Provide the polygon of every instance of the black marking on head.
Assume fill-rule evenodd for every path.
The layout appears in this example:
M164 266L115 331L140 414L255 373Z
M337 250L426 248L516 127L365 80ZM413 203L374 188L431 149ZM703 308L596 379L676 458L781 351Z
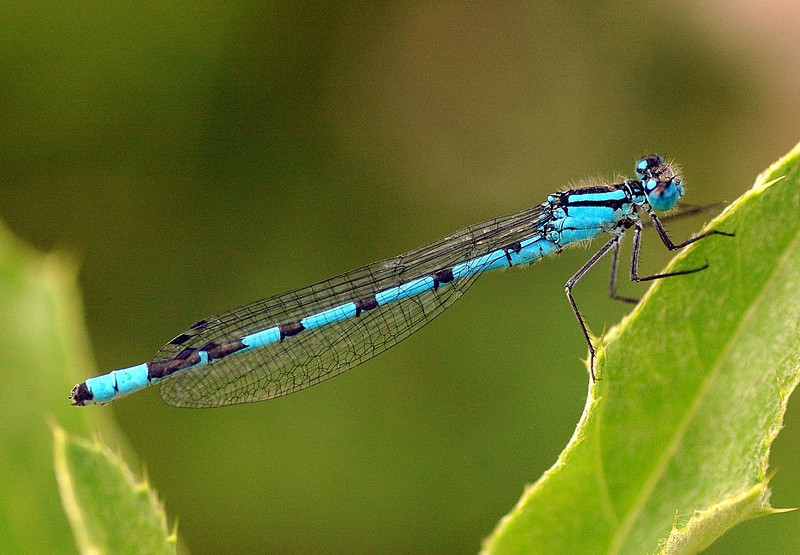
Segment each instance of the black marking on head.
M507 260L510 268L513 264L510 253L513 251L515 254L519 254L522 249L521 244L519 241L512 243L503 248Z
M155 379L160 379L170 375L178 371L198 363L201 361L198 349L186 348L179 353L174 357L158 361L154 361L147 363L148 371L148 381Z
M84 406L88 402L93 401L93 395L89 389L85 382L81 382L81 383L74 387L70 395L70 397L73 402L72 404L76 406Z
M375 295L371 295L371 296L355 301L356 313L355 312L356 317L360 316L362 311L368 311L376 308L379 306L377 301Z
M441 284L445 284L450 282L454 280L453 272L451 268L445 268L434 273L430 276L433 278L433 288L435 292Z
M663 158L657 155L653 154L648 154L642 158L637 166L637 171L643 174L645 178L651 177L653 174L653 170L657 168L662 165L665 165ZM638 167L643 161L644 163L644 167Z
M228 355L236 352L246 347L241 339L235 339L237 340L222 344L210 342L199 348L199 350L207 353L209 362L211 361L220 359Z
M283 341L287 337L296 335L306 329L300 321L285 323L278 326L280 334L280 341Z

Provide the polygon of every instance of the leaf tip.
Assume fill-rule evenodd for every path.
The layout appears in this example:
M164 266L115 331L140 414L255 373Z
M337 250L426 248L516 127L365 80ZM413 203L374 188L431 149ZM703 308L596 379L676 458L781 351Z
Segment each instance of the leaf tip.
M670 534L659 542L658 554L675 555L700 552L709 546L732 527L744 521L763 516L788 511L784 509L775 509L769 505L770 490L768 486L768 480L764 480L750 488L727 496L709 505L705 509L695 510L689 519L682 526L679 522L679 514L675 517Z

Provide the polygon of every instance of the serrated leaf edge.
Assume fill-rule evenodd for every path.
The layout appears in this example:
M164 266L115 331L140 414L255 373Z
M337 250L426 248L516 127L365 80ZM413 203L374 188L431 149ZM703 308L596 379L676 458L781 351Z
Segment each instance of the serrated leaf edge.
M67 459L66 452L67 433L64 429L54 423L51 427L54 443L54 468L58 485L63 508L72 528L78 550L83 555L101 555L104 551L93 543L79 502ZM116 463L132 492L149 494L154 510L158 513L164 530L169 530L165 509L156 492L149 483L144 472L142 480L138 479L124 462L119 453L114 453L98 437L91 441L77 437L74 441L83 442L88 449L94 450ZM167 542L177 546L177 523L176 521L166 538Z
M727 496L711 504L704 509L696 510L685 524L679 525L679 518L676 514L670 534L660 542L657 555L682 555L698 553L705 549L730 529L745 521L762 516L791 511L795 509L775 509L769 505L770 489L767 484L769 480L765 479L752 487Z

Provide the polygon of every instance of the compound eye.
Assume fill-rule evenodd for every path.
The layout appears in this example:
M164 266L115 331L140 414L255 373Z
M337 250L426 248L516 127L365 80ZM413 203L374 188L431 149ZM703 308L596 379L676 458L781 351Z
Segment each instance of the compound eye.
M684 196L684 192L681 178L674 178L668 181L662 181L651 178L644 182L645 194L652 208L658 211L666 211L672 209L680 198Z

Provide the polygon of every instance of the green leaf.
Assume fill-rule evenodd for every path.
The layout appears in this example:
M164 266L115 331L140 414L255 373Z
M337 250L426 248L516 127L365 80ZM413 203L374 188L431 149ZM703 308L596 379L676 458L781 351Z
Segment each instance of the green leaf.
M0 390L0 443L4 446L0 460L0 553L62 553L75 549L72 533L61 506L54 474L50 422L57 421L67 429L87 434L99 427L105 437L117 438L108 415L89 415L70 407L67 394L77 378L91 372L93 367L84 330L80 297L78 293L76 264L69 258L58 253L44 255L17 239L0 221L0 364L3 386Z
M69 406L68 393L73 385L88 374L95 374L84 326L80 296L77 285L77 266L71 258L60 253L42 254L18 239L0 222L0 367L3 383L0 393L0 442L4 447L0 461L0 553L67 553L75 550L76 541L70 521L65 514L53 465L53 422L74 433L86 436L99 431L122 450L130 451L111 420L109 411L96 411L92 413ZM71 461L72 468L61 471L77 474L88 473L92 468L80 468L79 464L92 462L92 457L67 455L66 447L75 448L65 440L60 444L62 461ZM81 496L82 510L89 510L100 502L108 501L108 495L93 490ZM108 511L126 508L108 503ZM151 518L152 514L144 513L139 518ZM114 518L108 522L117 525Z
M139 554L176 553L176 535L168 533L166 517L154 493L146 483L138 482L121 459L100 442L93 442L69 436L63 429L55 427L53 431L55 468L64 509L72 527L80 553Z
M604 339L598 358L599 380L590 386L585 412L572 438L554 466L525 492L515 508L502 520L483 546L486 554L581 553L697 553L739 522L776 511L769 506L768 459L771 445L780 430L789 397L799 381L800 363L800 145L758 178L754 187L710 224L709 228L736 233L735 237L711 236L685 249L673 260L667 271L695 268L708 263L710 267L700 273L657 281L636 309ZM646 236L654 244L658 238Z

